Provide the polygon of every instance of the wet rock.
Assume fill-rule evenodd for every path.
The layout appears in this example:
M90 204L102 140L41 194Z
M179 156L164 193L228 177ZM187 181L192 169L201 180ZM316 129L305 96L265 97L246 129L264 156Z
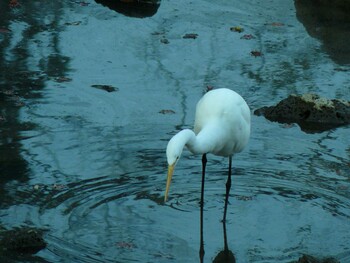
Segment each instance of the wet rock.
M259 116L261 115L265 116L268 120L283 123L297 123L304 132L320 132L344 125L350 124L350 102L336 99L329 100L321 97L315 94L305 94L303 95L292 95L281 101L276 106L264 107L260 108L254 111L254 114Z
M119 89L110 85L101 85L97 84L95 85L91 85L91 87L107 91L108 92L114 92L119 90Z
M0 241L0 248L1 248L0 252L3 254L6 252L11 252L25 254L34 254L41 250L45 248L47 244L43 238L43 231L39 229L26 227L20 228L15 228L11 230L6 230L1 232L0 235L1 240Z
M153 16L157 11L160 5L161 1L162 0L94 0L98 3L103 5L119 13L126 15L126 16L142 18L149 17Z
M250 52L251 55L255 57L259 57L263 55L262 54L260 51L254 50Z
M183 38L186 39L196 39L198 36L198 34L194 33L188 33L184 35Z
M317 258L307 255L303 255L296 263L339 263L339 261L333 258L325 258L321 259Z
M349 27L350 23L350 18L349 14L350 10L350 1L346 0L295 0L294 2L296 10L296 17L304 26L310 36L321 40L323 49L326 51L335 62L341 65L348 65L350 62L350 46L348 42L350 35Z
M163 38L159 41L164 44L169 44L170 43L168 39L164 38Z

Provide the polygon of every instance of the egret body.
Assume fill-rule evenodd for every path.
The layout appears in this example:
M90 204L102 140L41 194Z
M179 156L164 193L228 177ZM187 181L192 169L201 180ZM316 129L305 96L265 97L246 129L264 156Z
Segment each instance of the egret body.
M242 151L248 142L250 134L250 121L251 115L249 107L243 98L233 90L223 88L209 91L197 103L195 116L194 131L187 129L182 130L171 138L167 146L166 152L168 165L168 171L165 195L165 201L167 201L170 185L175 166L180 158L182 151L185 146L194 154L203 154L203 171L205 168L206 154L209 153L220 156L229 157L229 174L228 181L226 185L226 200L228 197L231 180L231 167L232 157L234 154ZM225 203L224 219L225 220L227 203ZM204 182L204 178L202 178L202 189Z

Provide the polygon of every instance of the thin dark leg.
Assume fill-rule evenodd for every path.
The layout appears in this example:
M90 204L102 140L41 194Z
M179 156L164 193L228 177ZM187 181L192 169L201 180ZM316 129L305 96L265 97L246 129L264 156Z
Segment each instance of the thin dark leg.
M231 186L231 172L232 160L232 156L230 156L229 159L229 165L228 178L226 184L226 191L225 202L224 211L223 220L221 221L226 222L227 206L228 204L229 194Z
M223 228L224 242L224 250L226 251L228 250L227 237L226 227L226 223L225 221L221 222L223 223Z
M207 161L206 154L203 154L202 159L202 179L201 192L200 211L200 251L199 249L200 262L203 262L204 255L205 253L204 249L203 232L203 216L204 198L204 192L205 174L205 170Z

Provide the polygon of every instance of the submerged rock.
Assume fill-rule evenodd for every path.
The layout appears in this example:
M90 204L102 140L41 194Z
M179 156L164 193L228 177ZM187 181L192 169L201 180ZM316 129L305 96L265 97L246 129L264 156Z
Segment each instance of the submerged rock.
M15 228L11 230L6 230L1 232L0 235L1 240L0 241L0 246L1 250L0 253L3 254L7 252L12 252L24 254L34 254L46 247L46 243L43 237L43 231L39 229L26 227L20 228Z
M103 90L108 92L112 92L119 91L119 88L111 86L112 85L106 85L94 84L96 85L91 85L91 87Z
M317 258L307 255L303 255L296 263L339 263L339 261L333 258L325 258L321 259Z
M264 115L269 121L276 121L282 123L297 123L304 132L320 132L344 125L350 124L350 102L336 99L329 100L314 94L295 95L293 94L279 102L276 106L263 107L254 111L254 114L259 116Z

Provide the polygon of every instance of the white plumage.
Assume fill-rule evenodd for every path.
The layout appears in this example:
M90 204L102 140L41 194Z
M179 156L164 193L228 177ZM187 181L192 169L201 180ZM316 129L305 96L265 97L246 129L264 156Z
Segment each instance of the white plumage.
M171 138L167 146L168 175L165 196L166 202L174 168L181 155L182 151L185 145L193 154L204 154L211 153L215 155L230 157L230 162L233 155L242 151L248 142L250 134L250 121L251 115L249 107L243 98L237 93L229 89L223 88L214 90L208 92L201 98L197 104L195 117L194 130L186 129L181 131Z

